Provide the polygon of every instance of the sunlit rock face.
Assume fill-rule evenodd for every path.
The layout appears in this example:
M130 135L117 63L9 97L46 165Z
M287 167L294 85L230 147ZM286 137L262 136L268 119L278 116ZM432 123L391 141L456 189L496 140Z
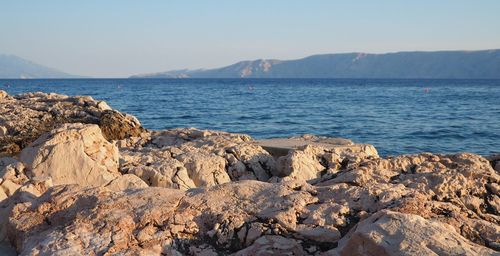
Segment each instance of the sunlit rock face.
M70 124L66 124L56 129L44 134L27 147L21 151L19 159L26 166L29 176L34 179L47 178L51 178L54 185L67 184L78 184L84 186L102 186L107 184L121 174L118 171L118 162L119 156L117 147L105 140L98 125Z
M28 138L31 130L37 136L27 144L16 144L18 148L0 159L0 252L16 250L20 255L91 255L100 254L137 255L320 255L498 255L500 248L500 181L498 156L484 157L467 153L444 155L426 153L380 158L374 146L354 143L348 140L318 137L309 135L272 145L254 140L247 135L187 128L158 131L145 131L135 118L112 110L104 103L73 105L67 96L47 94L26 94L22 96L12 96L2 93L0 109L19 109L12 105L18 101L26 110L68 104L69 109L79 108L87 114L100 107L92 122L55 122L51 128L35 129L29 123L36 115L12 129L15 118L10 115L2 116L0 125L8 127L1 145L20 134ZM85 102L91 102L87 97L74 97ZM5 243L14 247L4 251ZM274 149L287 149L279 154Z

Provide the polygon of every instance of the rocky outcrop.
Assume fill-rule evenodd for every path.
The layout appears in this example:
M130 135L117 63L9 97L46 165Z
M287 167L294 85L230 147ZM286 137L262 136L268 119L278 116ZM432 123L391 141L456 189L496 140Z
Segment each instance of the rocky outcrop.
M276 167L275 159L266 151L259 146L247 135L233 134L223 132L205 131L189 128L191 129L176 129L164 131L145 133L140 136L117 142L121 153L120 167L123 172L137 175L150 185L184 190L202 186L208 186L241 180L253 180L268 181L272 176Z
M85 254L101 251L117 253L154 252L177 251L183 253L215 251L228 253L241 250L240 254L251 251L258 251L263 244L274 244L276 251L290 249L302 252L306 249L333 246L341 235L332 220L322 224L320 219L312 220L302 223L302 219L313 212L319 202L312 187L304 183L294 183L272 184L255 181L243 181L185 193L180 191L160 188L153 188L124 192L112 193L103 189L82 190L76 187L56 187L31 205L17 205L13 212L11 223L14 229L10 239L17 241L17 247L23 253L64 253ZM98 227L105 227L92 240L81 242L90 233ZM309 243L308 247L303 249L303 242ZM60 251L56 248L67 248ZM68 240L62 238L74 237Z
M498 201L499 192L498 188L500 179L499 173L492 169L488 161L480 156L464 153L453 155L438 155L430 154L406 155L385 159L366 159L359 162L348 163L345 170L334 175L316 185L324 198L340 203L347 203L352 212L361 212L374 213L380 210L389 208L406 213L416 214L428 219L432 218L451 225L463 236L476 243L499 250L500 234L500 220L496 206Z
M0 156L5 155L14 155L35 140L44 133L48 132L64 123L75 123L98 124L103 128L104 134L107 139L122 139L128 136L134 136L143 131L143 129L138 121L134 117L114 111L104 102L95 100L89 96L69 96L51 93L50 94L38 92L34 93L26 93L14 96L10 96L4 91L0 91Z
M66 184L78 184L82 186L102 186L106 185L121 175L118 171L118 151L116 147L104 139L98 125L67 124L48 133L44 134L23 150L16 158L6 157L0 158L0 241L4 240L9 213L15 204L29 202L43 193L53 185ZM122 181L114 181L109 189L127 187L126 183Z
M163 188L149 188L112 192L103 188L83 189L73 186L54 187L40 198L29 204L19 204L13 209L9 236L21 253L28 255L51 253L55 255L103 252L124 254L149 253L153 254L174 253L197 255L216 252L225 254L250 255L261 253L287 253L291 251L295 255L316 254L322 252L333 255L346 254L365 255L370 252L380 255L412 254L418 252L427 255L434 253L442 255L495 255L494 250L468 240L456 229L439 218L446 218L446 213L437 213L426 218L407 212L398 204L386 205L392 211L382 210L360 211L353 205L340 201L323 199L330 194L304 182L287 182L276 184L253 181L242 181L186 192ZM336 196L340 197L342 192L338 191ZM481 227L486 230L493 227ZM489 235L498 235L498 231ZM357 199L352 197L345 200Z
M275 145L263 145L246 135L189 128L160 131L144 131L136 119L109 109L105 103L72 104L70 98L92 103L87 97L71 97L49 94L30 94L13 97L0 92L1 109L21 110L11 105L17 102L33 102L19 113L43 113L46 106L72 111L81 107L93 122L59 123L29 144L14 143L21 152L0 159L0 252L12 253L4 244L8 241L21 255L98 255L109 254L132 255L317 255L497 255L500 251L500 178L497 155L487 158L472 154L439 155L427 153L381 158L373 146L353 143L348 140L306 136L293 139L295 144L284 153L271 150ZM14 117L7 115L0 124L7 128L1 146L15 137L12 131L27 135L33 127L21 121L16 129ZM99 110L97 115L89 115L94 108ZM306 144L296 146L297 139ZM38 133L50 126L33 131Z
M34 179L51 178L54 185L67 184L78 184L84 186L102 186L107 184L121 174L118 171L118 161L119 157L118 150L115 146L104 139L98 126L96 125L72 124L65 124L59 128L44 134L23 150L20 154L20 160L26 167L28 175Z

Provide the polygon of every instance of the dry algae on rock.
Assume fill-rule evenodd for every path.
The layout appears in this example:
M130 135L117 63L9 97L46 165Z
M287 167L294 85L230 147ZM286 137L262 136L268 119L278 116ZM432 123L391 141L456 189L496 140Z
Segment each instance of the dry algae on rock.
M104 102L81 96L73 97L58 94L30 93L12 96L0 90L0 183L0 252L28 255L416 255L498 255L500 251L500 181L498 155L487 158L472 154L439 155L427 153L380 158L372 145L353 144L350 140L326 138L309 135L285 141L288 145L257 141L246 135L186 128L160 131L148 131L132 116L113 110Z

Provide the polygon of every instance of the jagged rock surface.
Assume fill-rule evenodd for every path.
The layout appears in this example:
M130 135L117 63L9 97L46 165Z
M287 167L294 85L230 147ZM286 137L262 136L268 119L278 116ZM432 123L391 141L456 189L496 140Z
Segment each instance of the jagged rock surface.
M0 156L5 155L14 155L32 142L44 133L49 131L64 123L75 123L100 124L107 139L122 139L127 136L134 136L144 130L138 121L134 117L114 111L103 101L97 101L89 96L69 96L51 93L49 94L40 92L30 93L26 93L14 96L10 96L4 91L0 91Z
M193 187L207 186L240 180L255 180L266 181L270 179L276 165L274 158L259 146L254 144L252 139L248 135L232 134L224 132L206 131L189 128L191 129L176 129L157 132L143 133L141 137L136 137L116 142L120 149L121 157L120 164L122 172L136 175L140 177L151 186L158 186L185 190Z
M427 220L417 215L401 213L383 210L362 221L344 238L339 243L339 247L328 254L351 255L461 255L492 255L496 253L489 249L477 246L460 235L453 227L435 220Z
M360 148L360 150L352 151L350 147L334 148L325 148L320 146L309 145L289 151L288 155L279 158L277 167L276 168L277 172L275 175L279 177L283 177L287 180L293 179L304 180L313 182L325 175L333 175L349 161L359 161L366 158L378 158L377 150L371 145L367 145Z
M199 255L212 252L243 255L274 253L300 255L324 252L333 255L357 252L360 256L371 250L387 255L395 255L402 252L421 252L428 256L432 252L448 255L464 253L468 255L494 255L496 251L468 240L441 218L458 218L439 211L424 218L408 212L404 198L394 198L392 203L380 203L374 200L373 204L392 211L382 210L358 203L355 192L343 202L337 199L350 191L334 191L335 187L316 187L303 182L294 181L275 184L256 181L243 181L184 192L165 188L149 188L112 192L106 188L84 189L74 186L61 186L52 188L40 198L30 203L16 205L10 220L10 238L21 253L28 255L50 253L56 255L102 253L136 254L140 252L154 254L179 252L184 254ZM495 226L483 227L481 229L495 229ZM498 232L489 234L495 236Z
M13 149L10 157L0 157L0 243L7 238L21 255L98 255L102 254L137 255L362 255L370 254L379 255L498 255L500 251L500 191L499 156L487 158L472 154L438 155L428 153L379 158L373 146L332 148L311 145L294 149L280 157L273 157L247 135L192 129L177 129L162 131L144 131L135 118L110 110L107 104L82 97L35 93L12 97L0 91L0 120L0 145L4 154L6 148ZM9 112L26 114L27 120L16 118ZM65 124L69 121L93 124ZM310 137L324 140L328 138Z

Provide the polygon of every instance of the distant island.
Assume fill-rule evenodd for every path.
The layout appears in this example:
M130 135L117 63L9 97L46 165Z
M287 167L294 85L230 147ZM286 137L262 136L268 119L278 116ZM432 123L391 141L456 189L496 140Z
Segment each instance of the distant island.
M83 78L80 76L72 75L67 73L32 62L14 55L10 55L0 54L0 79L25 79L48 78Z
M434 79L500 79L500 49L490 50L466 51L401 52L380 54L362 53L344 53L315 55L295 60L262 59L249 61L242 61L222 68L192 70L186 69L147 74L132 75L128 78L386 78L403 79L407 78ZM0 54L0 79L29 79L52 78L83 78L85 77L70 74L12 55Z
M463 51L401 52L380 54L360 53L348 53L315 55L295 60L285 60L263 59L248 61L242 61L226 67L211 69L185 70L176 70L150 74L134 75L129 78L396 78L463 79L500 79L500 49L493 50Z

